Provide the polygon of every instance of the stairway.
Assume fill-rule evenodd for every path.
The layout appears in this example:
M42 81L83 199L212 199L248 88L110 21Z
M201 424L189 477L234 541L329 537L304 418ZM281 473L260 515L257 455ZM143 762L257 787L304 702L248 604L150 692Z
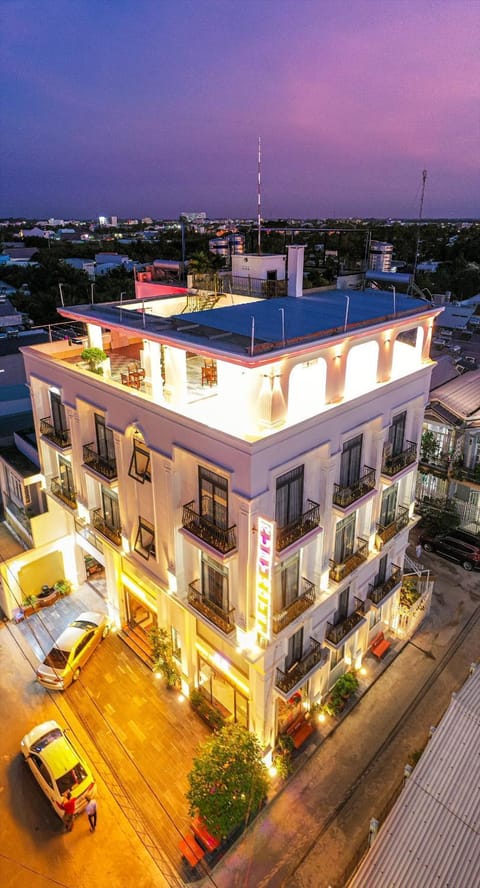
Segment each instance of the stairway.
M154 662L151 643L146 633L139 624L128 625L128 623L123 625L118 634L119 638L153 671Z

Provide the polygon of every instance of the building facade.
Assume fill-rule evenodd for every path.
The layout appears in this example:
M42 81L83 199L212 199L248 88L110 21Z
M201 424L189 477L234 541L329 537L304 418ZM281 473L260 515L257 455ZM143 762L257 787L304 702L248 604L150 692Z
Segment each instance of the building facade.
M348 324L345 318L345 294L338 290L312 297L266 299L227 295L208 311L188 311L184 293L138 303L61 309L65 317L86 324L90 345L104 349L102 373L92 372L75 343L60 341L23 349L47 496L62 512L67 529L62 542L78 583L85 577L86 561L92 557L104 565L110 616L133 645L148 647L148 633L155 625L168 631L185 693L197 687L225 718L254 730L267 750L303 710L324 698L339 676L351 668L358 668L378 632L405 633L400 598L405 550L413 516L418 449L432 366L429 349L436 308L400 295L393 314L390 293L348 291Z
M372 240L370 245L369 256L369 269L380 272L390 272L392 263L393 245L385 242L376 241Z

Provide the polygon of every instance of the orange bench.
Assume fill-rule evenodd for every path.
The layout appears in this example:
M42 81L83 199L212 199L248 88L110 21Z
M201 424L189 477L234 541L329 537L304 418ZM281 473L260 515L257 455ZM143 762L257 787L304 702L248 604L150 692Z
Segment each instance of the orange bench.
M377 659L381 659L386 653L391 645L391 643L384 637L384 633L380 632L372 641L370 647L371 652Z
M198 844L193 835L187 834L179 843L179 848L183 857L185 858L193 869L202 860L205 855L204 849Z
M311 722L312 721L306 719L304 714L302 713L294 719L294 721L287 727L286 732L292 739L295 748L298 749L303 743L314 731L314 727Z
M209 833L204 823L198 814L197 814L192 821L191 826L193 834L200 844L204 847L207 852L212 852L218 849L220 845L220 841Z

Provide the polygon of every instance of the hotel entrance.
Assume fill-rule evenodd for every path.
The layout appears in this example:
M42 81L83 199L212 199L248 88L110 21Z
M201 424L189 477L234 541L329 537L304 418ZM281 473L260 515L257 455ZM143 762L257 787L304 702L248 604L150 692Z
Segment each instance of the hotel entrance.
M147 664L152 667L153 665L152 646L150 636L150 631L157 627L157 615L152 602L151 608L145 599L140 597L142 590L138 589L138 595L124 584L124 595L125 621L122 626L121 636L138 656Z

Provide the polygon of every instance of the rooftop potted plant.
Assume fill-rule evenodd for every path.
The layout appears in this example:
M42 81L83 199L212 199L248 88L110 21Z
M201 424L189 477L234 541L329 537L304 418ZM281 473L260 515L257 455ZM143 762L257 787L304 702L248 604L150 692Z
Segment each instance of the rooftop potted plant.
M107 355L102 349L95 347L86 347L81 353L81 358L88 363L90 371L99 375L103 375L103 369L100 365L107 359Z

